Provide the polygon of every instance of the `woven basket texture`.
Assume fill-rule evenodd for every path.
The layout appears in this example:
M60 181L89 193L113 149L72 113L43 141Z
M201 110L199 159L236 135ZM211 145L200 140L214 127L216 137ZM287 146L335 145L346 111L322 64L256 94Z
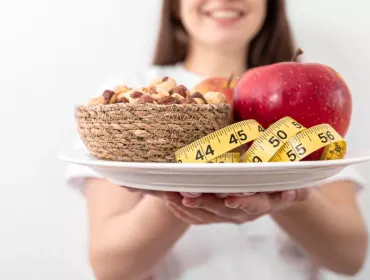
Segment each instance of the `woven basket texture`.
M129 162L176 162L175 151L209 134L230 124L231 106L226 104L212 105L195 104L177 105L137 104L120 104L85 106L76 107L75 114L79 135L87 148L94 156L100 159Z

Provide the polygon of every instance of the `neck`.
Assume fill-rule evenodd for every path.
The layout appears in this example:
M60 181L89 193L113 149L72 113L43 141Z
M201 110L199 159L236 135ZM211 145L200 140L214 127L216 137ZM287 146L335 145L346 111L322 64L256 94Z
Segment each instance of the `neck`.
M209 76L216 77L214 76L228 77L232 74L236 75L240 75L246 71L245 63L247 58L247 53L245 49L217 50L204 46L190 44L188 54L184 63L185 68L186 68L190 71L202 76L209 77Z

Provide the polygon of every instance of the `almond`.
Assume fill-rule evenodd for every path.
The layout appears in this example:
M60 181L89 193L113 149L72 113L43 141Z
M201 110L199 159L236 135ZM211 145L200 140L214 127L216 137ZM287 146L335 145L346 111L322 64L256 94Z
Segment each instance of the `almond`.
M137 102L137 103L144 104L149 103L153 103L154 101L154 100L151 96L147 95L142 95L144 96L141 96Z
M165 105L176 104L177 102L175 98L171 96L164 96L160 98L157 101L158 104Z
M133 91L135 92L131 93L130 97L133 98L138 98L142 96L144 94L138 91Z

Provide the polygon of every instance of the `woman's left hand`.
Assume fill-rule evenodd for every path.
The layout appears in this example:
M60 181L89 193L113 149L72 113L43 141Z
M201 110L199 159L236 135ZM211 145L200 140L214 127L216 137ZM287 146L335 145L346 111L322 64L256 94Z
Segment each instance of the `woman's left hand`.
M298 189L272 193L261 193L241 195L228 195L200 194L178 193L165 193L164 195L167 205L178 218L190 224L230 223L239 224L254 220L266 214L272 213L288 207L294 203L300 202L306 200L309 194L309 189Z

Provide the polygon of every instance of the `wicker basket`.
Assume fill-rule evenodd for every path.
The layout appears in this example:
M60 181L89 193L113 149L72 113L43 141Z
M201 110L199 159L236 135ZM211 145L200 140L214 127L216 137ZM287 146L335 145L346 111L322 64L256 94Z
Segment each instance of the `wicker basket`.
M133 104L120 104L85 106L77 106L75 113L79 135L89 151L96 157L100 159L130 162L175 162L175 151L198 139L230 124L231 106L226 104L214 105L191 104L179 105Z

